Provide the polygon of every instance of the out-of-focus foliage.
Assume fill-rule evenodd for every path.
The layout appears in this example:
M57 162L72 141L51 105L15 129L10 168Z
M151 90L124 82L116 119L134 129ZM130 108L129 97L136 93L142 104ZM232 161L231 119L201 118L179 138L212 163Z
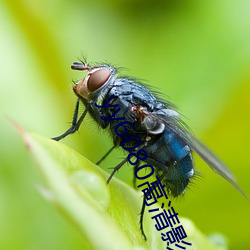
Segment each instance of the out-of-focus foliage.
M20 139L6 118L11 117L25 128L49 137L58 135L67 129L72 116L75 99L71 89L71 80L82 78L82 73L69 70L71 63L82 55L86 56L89 62L104 61L128 68L124 73L148 80L149 83L166 95L177 105L185 116L185 120L197 136L213 149L230 167L237 177L241 187L250 195L249 178L250 174L248 156L250 136L249 126L250 94L250 2L245 0L197 1L142 1L57 1L39 0L41 1L0 1L0 64L1 68L0 83L0 153L0 249L66 249L79 248L82 244L82 238L55 210L40 197L34 187L35 183L39 182L39 176L31 166L32 164ZM174 207L180 215L190 218L206 234L220 232L228 238L230 249L250 249L249 235L250 203L220 177L212 172L203 162L196 158L196 164L203 177L196 179L183 198L176 199ZM62 141L95 162L108 150L111 144L110 139L87 118L79 132ZM121 160L122 154L118 149L101 165L107 171ZM127 165L116 175L121 179L131 184L133 172L131 166Z

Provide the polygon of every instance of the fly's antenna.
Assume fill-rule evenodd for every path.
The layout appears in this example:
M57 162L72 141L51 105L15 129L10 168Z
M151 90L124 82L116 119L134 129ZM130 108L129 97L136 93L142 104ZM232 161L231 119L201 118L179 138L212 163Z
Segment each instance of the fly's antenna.
M86 63L82 62L74 61L76 62L73 62L72 66L71 64L71 69L76 70L89 70L90 67Z

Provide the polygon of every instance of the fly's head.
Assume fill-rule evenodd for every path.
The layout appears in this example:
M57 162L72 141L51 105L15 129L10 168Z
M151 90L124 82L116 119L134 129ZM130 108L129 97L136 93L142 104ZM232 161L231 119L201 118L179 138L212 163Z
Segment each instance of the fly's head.
M108 65L93 66L89 66L88 64L81 62L74 62L71 67L72 69L77 70L84 70L88 71L86 75L83 79L76 83L73 89L76 95L82 99L82 98L86 100L90 99L90 96L94 96L98 97L98 96L106 86L108 86L113 80L116 75L115 73L115 69L112 67Z

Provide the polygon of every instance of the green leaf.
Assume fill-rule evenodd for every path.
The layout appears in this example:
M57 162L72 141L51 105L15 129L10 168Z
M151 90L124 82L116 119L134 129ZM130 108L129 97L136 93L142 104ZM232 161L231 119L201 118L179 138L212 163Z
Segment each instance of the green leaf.
M139 228L139 213L141 208L142 198L140 193L115 178L113 178L109 185L106 185L108 174L74 150L58 142L33 134L25 132L19 128L25 143L30 153L38 164L39 169L43 175L46 188L42 185L38 186L39 190L47 200L53 204L81 233L84 240L84 245L82 249L113 250L121 250L166 249L166 242L161 240L161 234L156 229L154 223L147 211L145 212L144 223L145 230L148 240L145 242ZM224 242L215 245L202 234L194 225L190 220L179 217L179 219L189 237L185 240L192 243L192 249L226 249L226 243Z

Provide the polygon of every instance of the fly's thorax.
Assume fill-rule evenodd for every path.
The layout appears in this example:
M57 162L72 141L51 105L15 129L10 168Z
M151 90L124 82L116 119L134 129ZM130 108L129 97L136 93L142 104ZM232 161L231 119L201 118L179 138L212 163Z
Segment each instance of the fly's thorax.
M99 102L102 100L105 95L107 91L107 87L113 83L117 77L114 68L108 65L104 65L102 66L90 67L84 66L86 67L82 70L88 70L88 71L85 77L74 85L73 89L76 95L82 99L89 100L96 100Z

